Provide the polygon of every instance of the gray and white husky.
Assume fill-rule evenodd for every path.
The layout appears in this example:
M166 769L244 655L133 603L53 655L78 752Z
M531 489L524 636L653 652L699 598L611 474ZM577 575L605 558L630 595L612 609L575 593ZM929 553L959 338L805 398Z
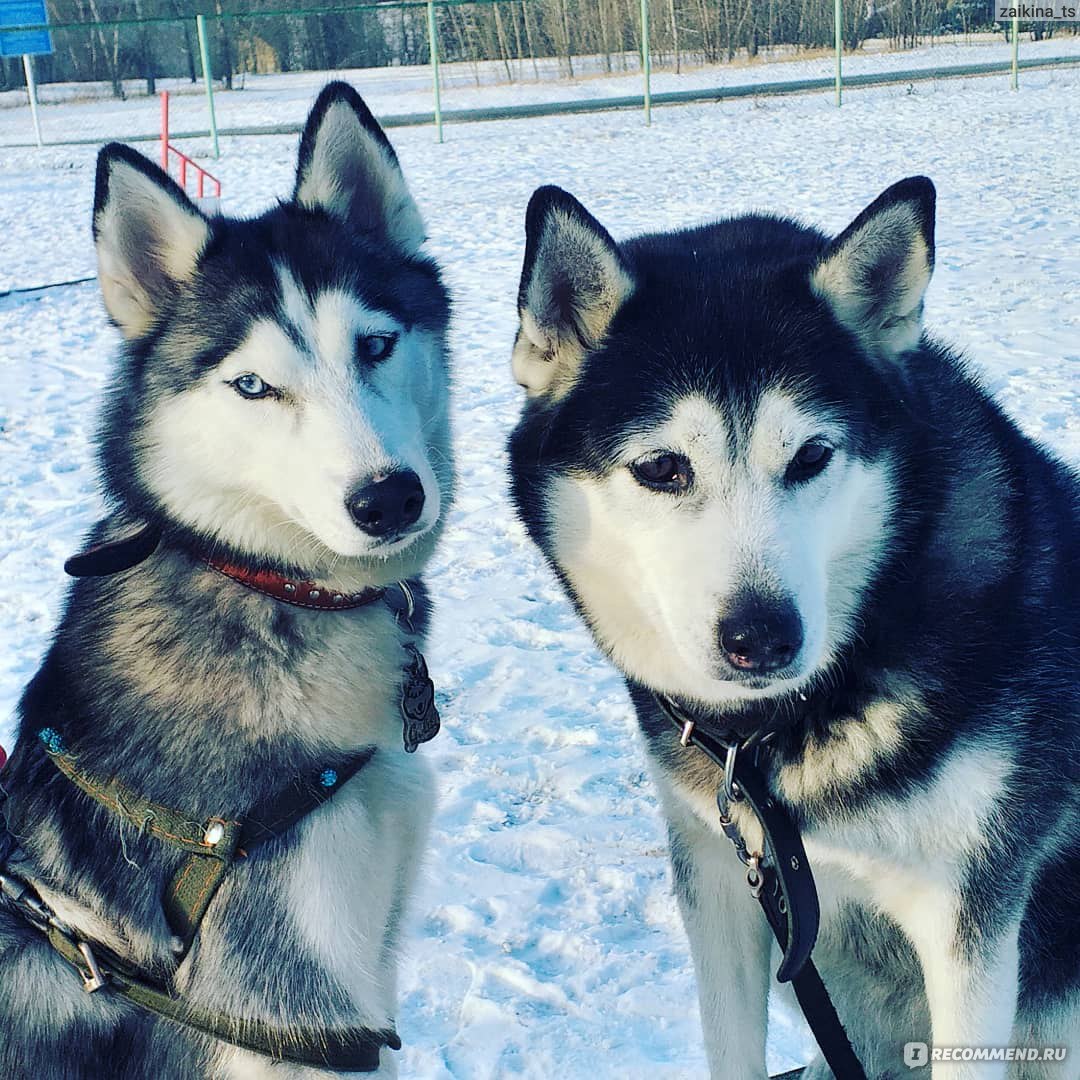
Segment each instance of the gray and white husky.
M712 1075L731 1080L763 1076L771 934L717 821L718 769L680 735L655 698L664 694L706 729L757 739L771 793L800 825L822 898L822 931L814 958L870 1078L907 1076L903 1046L1050 1048L1051 1061L938 1061L933 1077L1080 1078L1080 487L1076 475L1021 433L980 387L956 354L923 332L923 298L934 264L934 187L913 177L885 191L836 239L782 217L753 215L617 243L574 198L555 188L539 189L530 204L513 371L529 395L511 442L513 495L520 515L598 642L627 678L667 819L675 888L694 957ZM733 813L751 850L761 843L756 824L736 802ZM831 1075L819 1060L807 1075Z
M289 1055L305 1030L319 1043L344 1030L375 1032L375 1059L361 1071L395 1076L396 955L401 922L425 841L433 800L427 764L403 749L402 693L426 623L426 596L416 580L442 529L453 485L448 418L448 296L435 263L423 253L424 227L391 145L356 92L338 82L319 95L302 136L293 197L254 219L206 218L157 167L124 146L108 145L99 155L93 225L104 304L125 341L100 428L101 473L110 514L93 529L90 561L117 572L76 582L50 649L21 702L18 747L2 773L9 849L4 872L31 886L71 936L156 979L188 1009L213 1015L238 1036L259 1025L286 1060L204 1034L137 1008L108 987L87 995L76 972L14 908L0 904L0 1075L46 1080L315 1077L337 1070ZM182 940L163 912L163 894L186 854L163 839L162 820L238 822L305 774L332 788L342 761L352 764L338 791L279 832L270 821L258 847L237 852L191 943ZM106 792L92 798L57 767L62 756ZM120 791L140 800L140 828Z

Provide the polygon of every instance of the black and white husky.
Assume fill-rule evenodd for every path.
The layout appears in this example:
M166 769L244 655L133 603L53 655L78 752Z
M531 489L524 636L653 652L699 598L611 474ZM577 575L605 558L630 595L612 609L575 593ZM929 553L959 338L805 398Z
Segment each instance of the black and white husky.
M680 736L653 696L664 694L709 730L757 737L771 791L800 825L821 893L823 927L815 958L869 1077L904 1077L903 1047L912 1040L950 1047L1068 1047L1066 1062L934 1063L936 1077L1080 1077L1080 529L1080 486L1075 475L1018 431L950 350L923 333L923 298L934 264L934 188L914 177L887 190L835 239L786 219L759 214L618 243L570 195L542 188L531 201L512 370L529 395L510 444L517 510L599 643L627 678L668 822L675 887L694 956L710 1069L721 1080L763 1076L771 935L717 822L718 769ZM752 851L761 835L737 802L733 813ZM820 1061L807 1075L831 1075Z
M112 144L99 155L93 223L104 303L125 341L100 428L101 473L111 512L92 532L92 551L74 562L78 572L116 571L75 583L52 646L21 702L18 747L2 773L6 816L5 904L0 904L0 1076L48 1080L313 1077L338 1069L395 1075L396 954L400 927L433 807L429 769L403 747L402 697L426 621L424 593L416 580L441 532L452 488L448 416L448 297L435 264L423 254L424 227L389 141L359 97L345 84L332 84L318 98L303 133L293 197L253 220L206 219L164 174L134 151ZM191 885L233 822L240 822L238 849L190 941L167 916L165 899L198 906ZM128 968L234 1039L158 1018L118 993ZM50 912L57 942L90 950L77 972L29 920L22 885ZM92 985L94 954L121 971L97 993L83 993L79 973ZM363 1051L336 1053L345 1034Z

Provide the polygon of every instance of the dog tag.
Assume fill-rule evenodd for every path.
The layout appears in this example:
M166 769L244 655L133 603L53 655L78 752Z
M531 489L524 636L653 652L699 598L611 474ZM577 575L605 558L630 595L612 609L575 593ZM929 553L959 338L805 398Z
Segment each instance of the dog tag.
M403 736L405 750L410 753L415 752L419 744L433 739L440 729L440 718L434 701L434 685L428 674L428 669L423 656L415 646L405 645L410 658L405 670L401 701L401 710L403 718Z

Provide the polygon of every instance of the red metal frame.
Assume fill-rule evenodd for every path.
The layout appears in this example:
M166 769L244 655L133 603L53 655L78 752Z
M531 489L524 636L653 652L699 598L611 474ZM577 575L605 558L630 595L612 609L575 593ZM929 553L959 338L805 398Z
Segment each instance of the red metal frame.
M221 197L221 183L217 178L169 142L169 95L167 90L160 93L161 101L161 168L169 174L170 153L179 161L178 180L180 187L187 191L187 175L189 167L195 171L196 179L196 198L205 198L204 189L206 180L211 181L214 186L213 197Z

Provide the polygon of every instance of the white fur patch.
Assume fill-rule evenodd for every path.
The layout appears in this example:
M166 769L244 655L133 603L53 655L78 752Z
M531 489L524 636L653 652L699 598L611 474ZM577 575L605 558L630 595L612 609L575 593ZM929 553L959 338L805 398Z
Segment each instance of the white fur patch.
M354 782L358 788L330 812L307 823L290 905L307 944L376 1027L392 1026L396 1001L396 953L384 951L387 913L409 892L420 860L434 804L432 775L426 761L393 753L375 759ZM408 876L403 883L391 870L395 866Z
M829 828L818 828L804 838L814 864L838 866L850 878L861 880L876 898L877 904L903 925L903 913L918 906L909 899L909 888L917 877L952 891L958 884L957 869L968 856L984 851L993 835L996 809L1013 766L1012 756L1004 751L980 746L954 753L925 791L898 798L885 797L859 815ZM781 782L790 787L793 779L786 774Z
M393 559L414 547L440 520L451 481L449 461L437 459L428 438L446 426L447 405L441 340L418 329L406 329L386 313L368 309L352 293L326 289L311 304L302 289L283 270L279 272L284 312L291 328L267 317L254 323L243 343L193 386L158 405L147 426L141 460L144 481L182 522L240 548L283 561L346 570L350 559L375 560L396 576L401 576ZM355 485L401 468L414 470L423 484L426 505L416 531L394 545L381 545L354 525L345 502ZM394 353L374 365L356 361L357 335L396 334ZM272 397L248 401L229 384L247 372L255 374L277 391ZM377 565L363 570L381 576Z
M668 419L656 429L633 436L624 447L615 468L602 478L571 473L555 479L547 491L547 516L552 523L554 556L582 601L597 638L619 667L653 689L720 705L792 692L824 669L855 630L854 612L880 557L892 495L886 467L868 465L844 452L842 430L807 413L788 395L776 389L762 397L747 443L736 446L726 418L709 400L693 394L674 403ZM730 680L719 648L718 624L733 597L749 588L790 595L802 618L805 639L800 670L759 690ZM628 467L634 460L662 451L676 451L690 460L694 478L691 489L681 497L649 490L637 483ZM792 488L783 483L785 468L798 449L812 437L837 443L832 462L820 478Z

